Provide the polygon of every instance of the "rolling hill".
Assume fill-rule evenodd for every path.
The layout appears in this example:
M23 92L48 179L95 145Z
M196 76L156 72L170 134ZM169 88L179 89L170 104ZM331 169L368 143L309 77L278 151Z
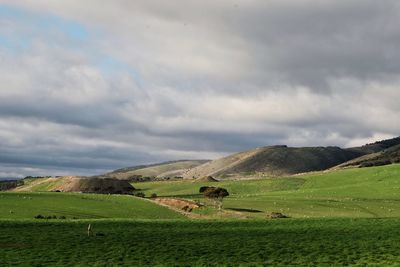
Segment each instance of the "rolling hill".
M399 261L400 237L399 225L400 221L400 164L369 168L360 168L308 174L294 177L245 181L222 181L217 184L231 193L224 201L224 210L211 212L209 206L194 210L205 219L188 220L181 214L147 200L129 196L65 193L34 193L26 192L0 193L0 256L3 266L101 266L105 265L116 266L259 266L268 265L277 266L397 266ZM182 180L167 182L163 181L140 183L145 193L153 192L162 197L189 198L203 202L207 202L198 190L200 186L215 184L202 181ZM271 219L267 216L272 212L279 212L291 217L287 219ZM89 223L93 226L93 233L90 237L86 231ZM51 219L32 219L38 215L51 216Z
M290 175L308 172L326 170L347 162L352 166L357 165L351 162L359 162L354 159L359 159L364 164L368 164L365 160L371 158L373 162L369 165L383 165L378 162L398 162L400 157L399 154L400 137L384 140L358 147L349 148L329 147L288 147L284 145L264 147L254 149L238 153L219 159L211 161L186 171L183 175L184 179L192 179L201 177L212 176L221 179L229 179L241 177L246 177L250 178L264 176L279 176Z
M374 143L367 144L360 147L358 147L348 148L348 150L361 152L361 153L365 154L369 154L376 153L395 146L400 145L400 137L396 137L396 138L389 139L378 141Z
M235 154L203 164L184 173L183 177L189 179L207 176L213 176L222 179L231 178L239 176L252 176L256 175L273 176L280 176L315 171L324 170L363 155L362 152L342 149L338 147L306 147L298 148L283 146L269 146L255 149Z
M230 195L224 199L224 217L264 218L272 212L280 212L293 218L303 218L312 217L316 218L333 217L348 217L352 218L371 217L379 218L384 217L400 217L400 164L392 164L392 165L367 168L355 168L323 172L308 173L296 176L267 179L241 180L228 180L220 181L217 185L213 182L186 180L166 182L156 181L136 185L141 187L146 194L155 193L161 197L167 197L186 198L206 202L203 195L199 193L199 188L203 186L217 186L227 189ZM215 214L215 218L220 218L222 214ZM193 212L201 212L200 209Z
M23 184L15 188L14 191L25 192L43 192L47 191L68 192L94 193L101 194L131 194L135 189L129 182L122 180L107 178L103 178L75 177L68 176L68 177L52 178L32 178L23 180Z
M142 181L158 179L163 180L167 180L173 178L182 176L183 173L190 169L199 166L209 161L207 160L182 160L178 161L170 161L156 164L135 166L119 169L96 177L102 178L106 177L132 181Z
M392 147L390 147L381 151L365 155L355 159L349 161L334 167L335 169L339 168L356 167L367 167L387 165L394 163L400 163L400 145L396 145Z

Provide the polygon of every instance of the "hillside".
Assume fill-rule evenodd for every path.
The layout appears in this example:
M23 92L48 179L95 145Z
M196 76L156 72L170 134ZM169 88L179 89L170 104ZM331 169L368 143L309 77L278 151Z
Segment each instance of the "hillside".
M207 176L212 176L220 179L231 178L237 176L261 175L266 176L277 176L288 175L313 171L324 170L363 155L362 152L343 149L336 147L305 147L299 148L283 146L269 146L255 149L235 154L203 164L184 173L183 177L189 179Z
M354 167L369 167L376 166L387 165L395 163L400 163L400 145L396 145L388 148L384 150L374 153L368 154L358 158L348 161L333 168L337 169L339 168Z
M348 162L348 166L356 166L360 160L365 165L383 165L392 162L398 162L400 157L398 153L400 142L400 137L384 140L358 147L347 148L331 147L288 147L283 145L277 146L262 147L238 153L222 158L211 161L186 171L182 176L186 179L194 179L202 177L212 176L219 179L240 178L256 178L262 176L279 176L290 175L308 172L325 170L342 164ZM354 159L359 158L359 161Z
M400 217L400 163L391 165L367 168L356 168L326 172L318 172L288 177L269 179L247 180L222 180L217 183L218 187L226 188L230 195L224 199L224 210L222 214L218 213L209 208L214 204L207 202L199 192L199 188L203 186L216 186L216 182L200 180L159 181L138 183L134 186L149 197L153 192L159 197L164 197L196 200L209 206L202 209L197 209L192 212L207 218L266 218L272 212L281 212L291 217L377 217ZM50 191L58 186L57 179L48 179L24 190L41 191L38 196L46 195L44 188ZM59 195L60 199L71 195L80 196L84 202L87 198L134 198L129 196L114 196L94 194L50 193L51 196ZM13 195L22 197L18 198L18 204L22 201L31 202L23 197L30 193L22 192L0 193L2 203L5 196ZM28 207L15 204L15 208L8 207L3 210L7 211L18 209L24 209ZM54 205L43 200L44 205ZM6 218L14 215L9 213ZM123 211L123 207L117 210ZM80 207L79 203L74 206ZM11 201L8 205L13 205Z
M129 194L133 192L134 188L129 182L117 179L103 178L71 177L62 177L58 178L37 178L25 179L23 185L18 187L14 189L14 191L21 192L41 192L48 191L71 192L93 193L104 194Z
M348 148L348 150L362 152L360 153L367 154L376 153L395 146L400 145L400 137L395 137L397 138L394 138L383 140L368 144L358 147Z
M230 195L224 199L224 217L265 218L272 212L281 212L293 218L316 217L349 217L353 218L368 217L400 217L400 163L391 165L367 168L356 168L326 172L318 172L295 176L269 179L247 180L227 180L218 182L218 187L226 188ZM182 198L187 198L207 203L203 196L199 193L199 188L203 186L217 186L213 182L184 180L168 182L147 182L140 185L146 194L155 192L160 197L164 196ZM215 218L220 218L222 214L215 214Z
M97 176L102 178L106 177L132 181L141 181L157 179L163 179L167 180L173 178L182 176L183 173L190 169L198 166L209 161L207 160L183 160L179 161L172 161L155 164L147 165L143 165L119 169L103 175Z
M188 220L181 214L146 200L129 196L63 193L0 193L0 235L1 243L0 256L3 266L51 266L55 265L66 266L102 266L106 263L111 266L261 266L267 263L271 266L396 266L400 259L398 252L400 248L400 194L400 164L369 168L361 168L309 174L294 177L245 181L222 181L217 184L228 190L231 195L224 199L224 211L211 213L209 206L198 209L201 220ZM208 184L202 181L183 180L139 183L146 195L154 192L164 197L189 198L213 205L198 193L199 187ZM279 212L291 217L288 219L271 219L267 216L272 212ZM56 216L57 219L32 219L39 214L46 216ZM89 237L86 231L90 223L94 233ZM204 220L212 216L213 220Z

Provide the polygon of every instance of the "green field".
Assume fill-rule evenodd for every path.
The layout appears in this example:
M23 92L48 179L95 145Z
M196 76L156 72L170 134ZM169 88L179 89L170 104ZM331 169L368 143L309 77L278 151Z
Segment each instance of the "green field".
M181 214L143 199L130 196L40 192L14 192L0 193L0 266L200 266L343 266L347 265L362 266L397 266L400 261L400 164L388 166L346 170L272 179L210 183L189 181L151 182L133 184L148 196L152 193L165 196L194 199L210 205L193 211L198 217L207 219L189 219ZM224 211L218 212L198 193L199 187L205 185L220 186L228 189L231 195L224 200ZM272 212L281 212L293 218L272 220L267 216ZM41 191L52 187L46 181L29 188L35 191ZM64 216L68 219L32 219L39 214L46 216ZM88 237L86 230L90 222L95 235Z
M184 219L184 216L165 207L159 206L148 201L131 196L119 195L73 194L75 193L36 193L16 192L10 193L0 193L0 219L32 219L35 215L50 216L64 216L68 219L76 218L81 219L123 218L138 219Z
M325 217L349 217L353 218L368 217L400 217L400 164L387 166L368 168L360 168L298 176L287 178L280 178L244 181L228 181L215 183L195 182L189 180L185 181L163 182L150 182L134 184L136 188L141 188L147 194L156 193L160 196L171 196L196 199L204 201L202 197L198 192L199 188L204 185L225 187L232 194L223 201L225 209L244 210L250 210L242 213L247 215L245 216L262 218L271 212L281 212L294 218Z
M283 220L255 221L140 221L112 220L55 222L11 221L0 221L0 258L3 266L170 266L259 266L263 265L286 266L345 266L349 265L364 266L396 266L400 261L400 219L287 219ZM88 222L92 224L94 232L101 235L87 237L86 230Z

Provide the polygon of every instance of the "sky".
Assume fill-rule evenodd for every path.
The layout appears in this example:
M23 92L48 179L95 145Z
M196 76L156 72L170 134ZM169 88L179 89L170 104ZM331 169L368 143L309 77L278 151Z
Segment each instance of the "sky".
M349 147L400 135L400 29L400 3L395 0L217 0L176 0L172 1L138 0L72 0L64 1L42 0L0 0L0 178L21 177L28 175L92 175L127 166L179 159L212 159L243 150L269 145L312 146L329 145Z

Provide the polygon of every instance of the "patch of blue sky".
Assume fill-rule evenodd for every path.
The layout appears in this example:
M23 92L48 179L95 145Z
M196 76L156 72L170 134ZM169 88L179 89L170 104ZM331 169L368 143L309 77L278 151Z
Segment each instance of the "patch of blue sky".
M87 29L82 25L78 23L70 21L67 21L57 17L51 16L49 17L43 17L38 20L37 21L38 25L42 30L47 31L53 31L55 30L61 32L67 36L69 38L76 41L84 41L88 39L89 37L89 33Z
M15 54L19 54L20 52L29 48L31 38L27 37L12 37L4 35L3 35L0 30L0 49L4 51L7 51L7 53L15 55Z
M0 47L4 47L8 49L12 49L13 47L13 45L8 38L5 37L0 35Z
M120 73L122 72L127 73L131 76L139 87L141 87L141 83L142 83L139 72L136 68L131 65L120 60L114 57L109 56L105 55L107 56L100 56L95 63L97 67L101 70L103 74L108 75L112 75L119 72Z
M28 11L23 9L10 6L6 5L0 5L0 18L5 19L11 20L23 25L24 27L29 28L36 34L43 35L47 33L55 31L59 32L63 34L70 39L77 41L83 41L87 40L90 36L89 30L82 24L49 14Z
M45 41L48 44L56 43L61 41L63 46L73 50L79 48L80 51L87 50L85 53L92 62L103 74L112 76L118 73L128 73L135 81L138 86L141 86L140 74L135 67L109 55L106 55L91 45L95 42L97 38L105 38L104 33L96 29L90 28L90 29L79 23L50 14L41 12L35 12L20 8L13 7L13 6L0 4L0 20L8 20L13 22L13 24L17 25L17 29L5 30L0 29L0 47L5 48L9 51L16 52L21 49L28 49L33 41L38 38ZM67 39L58 39L60 34Z
M8 17L21 18L25 17L26 13L28 13L23 10L18 8L16 8L6 5L2 4L0 6L0 16L4 17Z

